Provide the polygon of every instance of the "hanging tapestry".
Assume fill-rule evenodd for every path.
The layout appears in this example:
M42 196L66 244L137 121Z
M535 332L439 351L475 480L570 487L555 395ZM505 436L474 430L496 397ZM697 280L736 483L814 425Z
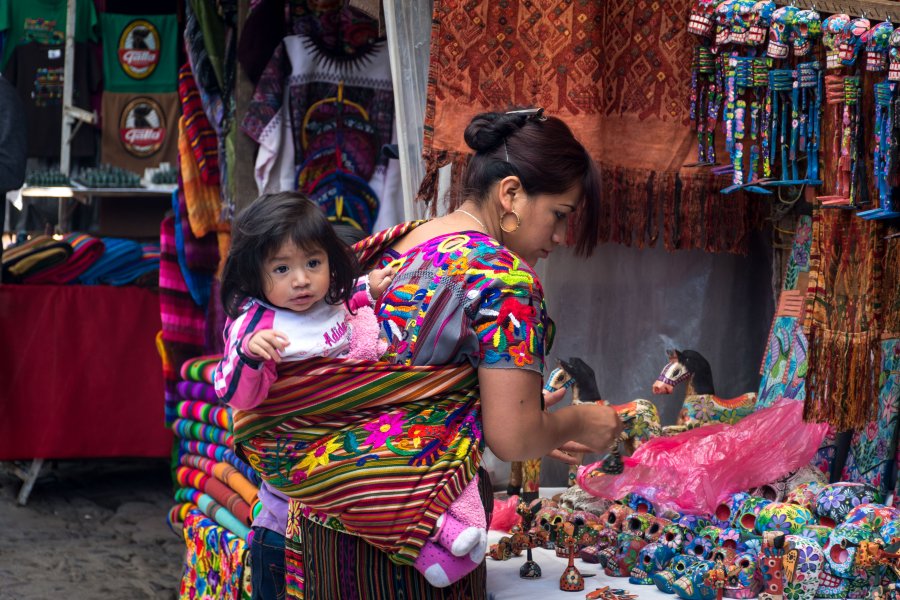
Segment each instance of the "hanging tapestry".
M809 258L812 235L812 218L803 215L798 220L781 292L769 336L761 373L762 377L757 397L757 409L774 405L781 397L803 401L806 395L805 385L808 366L807 354L808 346L801 322L803 303L808 284Z
M236 600L249 599L251 594L249 586L249 553L247 543L211 520L194 507L186 514L182 531L187 547L179 596L182 600L221 599Z
M598 2L546 0L538 2L464 2L460 0L435 0L424 143L426 172L418 198L429 202L436 197L438 168L452 163L457 182L469 151L461 135L472 116L481 112L536 105L567 122L602 168L601 240L639 247L652 246L662 234L666 249L697 248L711 251L747 253L751 229L760 223L760 205L740 193L724 196L717 192L728 183L706 171L682 167L696 149L696 135L691 132L689 110L692 52L696 42L686 31L690 2L683 0L653 5L625 0ZM453 206L461 199L450 198Z
M852 212L820 209L814 215L808 292L805 299L804 326L809 342L809 363L808 388L804 416L809 421L828 421L839 431L864 427L875 415L877 405L876 383L879 335L877 322L878 292L880 288L882 248L877 222L857 218Z

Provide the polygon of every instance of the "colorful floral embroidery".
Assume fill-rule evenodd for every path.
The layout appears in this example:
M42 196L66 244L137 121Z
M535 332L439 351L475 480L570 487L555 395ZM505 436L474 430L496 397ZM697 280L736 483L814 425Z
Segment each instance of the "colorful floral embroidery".
M364 442L367 444L371 444L373 448L378 448L385 444L386 440L403 432L403 415L398 413L391 414L381 415L377 421L366 424L362 428L371 432Z
M311 451L307 453L305 457L298 465L298 469L307 468L306 473L307 477L317 466L327 466L331 461L331 454L340 449L343 445L336 438L332 438L323 444L316 447Z

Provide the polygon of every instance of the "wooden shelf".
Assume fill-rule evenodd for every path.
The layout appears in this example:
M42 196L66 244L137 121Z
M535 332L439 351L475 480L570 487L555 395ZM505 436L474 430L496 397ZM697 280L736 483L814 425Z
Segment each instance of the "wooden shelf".
M791 5L804 9L814 8L824 15L829 14L844 13L854 18L862 15L874 22L887 20L900 21L900 2L892 0L797 0L789 2L776 0L777 5Z

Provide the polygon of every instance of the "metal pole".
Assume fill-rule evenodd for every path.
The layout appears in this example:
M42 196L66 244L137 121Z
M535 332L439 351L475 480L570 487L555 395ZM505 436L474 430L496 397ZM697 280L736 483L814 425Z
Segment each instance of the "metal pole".
M67 0L66 30L63 82L62 119L62 125L60 153L60 171L66 176L70 175L71 159L70 135L74 120L69 111L73 103L75 35L77 0ZM68 200L60 198L58 209L58 228L61 233L66 229L64 222Z

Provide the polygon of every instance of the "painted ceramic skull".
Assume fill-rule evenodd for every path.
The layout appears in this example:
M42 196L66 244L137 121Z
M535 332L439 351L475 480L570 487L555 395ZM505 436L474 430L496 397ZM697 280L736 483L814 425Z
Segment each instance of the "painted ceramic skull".
M827 544L828 538L834 528L821 525L810 524L803 527L798 535L816 541L823 549Z
M860 483L838 482L824 487L817 497L816 502L816 513L819 519L819 523L826 526L834 527L843 522L853 508L862 504L875 503L882 501L881 493L869 484Z
M879 72L885 70L887 62L887 57L890 45L890 41L894 28L891 22L887 21L876 24L864 36L866 63L865 67L867 71Z
M714 15L717 6L721 0L697 0L693 5L691 9L688 26L688 32L704 38L711 38L713 33Z
M855 61L864 43L864 37L871 27L870 20L860 17L852 20L846 25L843 31L839 36L839 40L838 53L840 61L845 65L852 65Z
M680 553L683 548L685 540L685 529L680 525L672 523L674 524L664 526L662 533L658 541L672 548L676 553Z
M774 502L761 509L756 521L756 532L762 534L767 531L779 531L786 534L798 534L808 524L814 523L814 517L810 511L798 505L780 502Z
M880 540L880 529L888 522L896 519L897 510L874 504L861 504L851 510L844 521L833 530L824 549L825 565L820 577L820 584L815 596L822 598L865 598L871 583L868 578L872 573L856 566L856 555L860 542Z
M773 13L772 20L769 32L769 43L767 49L767 55L772 58L778 59L782 59L787 57L790 45L795 34L794 23L796 15L799 12L797 8L792 6L782 6Z
M733 6L733 12L731 32L731 43L744 45L748 44L750 26L754 16L752 12L753 8L756 3L756 0L735 0Z
M750 22L747 43L750 45L760 45L765 42L771 22L771 18L776 8L774 1L770 0L761 0L754 3L749 19Z
M607 528L599 531L597 535L597 541L592 545L584 548L578 552L577 556L586 562L596 564L600 562L600 553L608 548L615 546L619 533L612 529Z
M684 544L684 552L687 554L692 554L700 558L707 559L711 556L718 537L712 529L718 529L711 526L701 530L691 539Z
M686 536L686 540L692 537L698 530L711 524L710 520L702 516L696 515L683 515L676 523L685 528Z
M749 498L749 494L742 492L738 492L730 495L720 502L717 506L713 515L713 523L721 528L732 526L735 515L739 513L745 501Z
M786 496L785 501L803 507L815 513L815 505L817 496L824 486L816 482L807 482L799 485L791 490Z
M632 509L632 512L651 515L655 514L653 503L651 501L644 497L634 493L630 493L624 498L623 503L627 506Z
M789 535L785 538L784 577L784 587L785 597L798 600L813 600L820 583L820 575L824 562L823 548L815 541L801 536Z
M684 575L675 581L672 586L676 594L681 598L687 600L711 600L716 597L715 590L707 585L704 581L707 573L715 567L715 562L708 560L701 560L688 567Z
M757 565L757 557L756 552L748 551L737 554L734 558L733 562L727 570L727 579L724 594L726 598L756 598L759 592L760 585L756 577Z
M735 517L734 526L740 530L743 536L756 534L756 520L761 510L771 502L762 498L750 496L744 503L740 511Z
M621 533L618 538L615 555L609 560L605 566L604 571L609 577L629 577L634 567L637 563L639 553L647 544L643 537L627 533Z
M669 564L668 568L655 574L651 577L654 583L660 591L669 594L675 594L673 584L685 574L690 566L702 560L696 556L684 554L677 554L672 559Z
M634 513L634 510L622 504L613 504L601 519L601 524L604 526L618 531L622 531L627 517Z
M639 513L633 513L627 517L622 531L645 537L645 532L649 529L653 522L654 517L652 515Z
M823 43L826 48L826 63L828 69L841 68L838 52L840 43L840 37L850 21L849 15L839 13L831 15L824 20L823 25Z
M719 47L732 43L732 32L734 20L734 5L737 0L724 0L717 5L715 12L715 29L714 46Z
M644 532L644 538L649 542L655 542L661 539L667 526L674 525L670 520L659 517L652 517L652 520L649 526Z
M659 543L656 542L648 544L641 549L639 553L637 562L630 573L629 582L633 584L644 585L653 585L653 575L666 569L675 554L674 549Z
M554 549L558 533L562 525L566 521L567 511L562 510L554 506L545 506L539 510L535 517L535 522L534 529L544 548L549 549Z
M900 81L900 28L896 28L891 35L889 42L890 47L889 54L889 70L888 79L891 81Z
M793 40L794 56L806 56L810 51L814 43L822 35L822 22L821 15L815 10L799 10L794 20L795 35Z
M739 552L745 548L745 545L742 541L740 531L736 528L731 527L721 528L719 536L718 543L720 546L733 549Z

